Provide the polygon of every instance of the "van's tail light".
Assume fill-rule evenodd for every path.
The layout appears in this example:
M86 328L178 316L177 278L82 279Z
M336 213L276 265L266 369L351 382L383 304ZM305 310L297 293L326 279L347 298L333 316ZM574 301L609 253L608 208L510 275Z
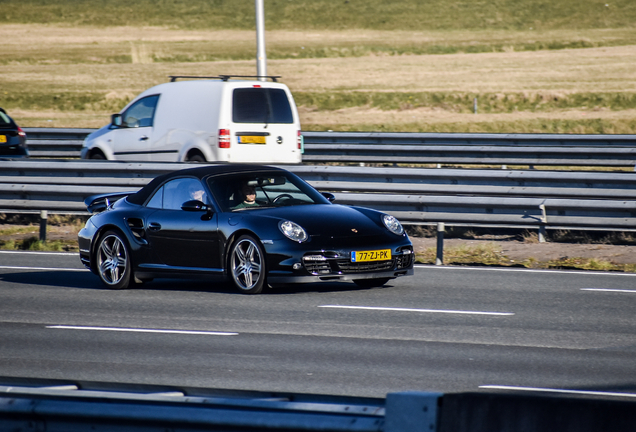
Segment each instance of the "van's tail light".
M229 129L220 129L219 131L218 142L219 148L230 148L231 144L231 140L230 131Z
M303 148L303 138L301 132L301 130L298 130L297 133L297 144L298 150L302 150Z

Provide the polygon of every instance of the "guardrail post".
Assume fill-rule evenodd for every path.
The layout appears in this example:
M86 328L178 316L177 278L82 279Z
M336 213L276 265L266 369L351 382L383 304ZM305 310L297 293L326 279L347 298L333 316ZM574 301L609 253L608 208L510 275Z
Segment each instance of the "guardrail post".
M48 211L46 210L41 210L40 215L40 223L39 240L42 241L46 241L47 222L48 216Z
M441 222L437 224L437 246L436 261L436 265L443 265L444 244L444 240L445 224Z
M539 227L538 235L539 239L539 242L542 243L546 242L546 232L547 216L546 209L544 204L541 204L539 207L542 213L541 216L541 223Z
M430 392L412 392L388 393L386 399L385 432L436 432L438 429L438 403L443 394Z

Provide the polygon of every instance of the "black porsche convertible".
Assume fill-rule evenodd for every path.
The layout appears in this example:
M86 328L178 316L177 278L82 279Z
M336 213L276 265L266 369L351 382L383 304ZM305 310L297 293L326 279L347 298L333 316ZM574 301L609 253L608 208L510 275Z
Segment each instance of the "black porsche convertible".
M259 294L267 285L325 281L351 281L363 287L382 286L395 277L413 274L413 247L401 224L395 217L372 209L333 204L334 196L328 193L321 193L293 173L279 168L263 166L224 164L185 169L158 176L137 192L98 195L87 198L84 203L93 214L79 233L80 258L83 264L98 276L107 287L120 290L160 277L202 277L219 276L230 280L240 293Z

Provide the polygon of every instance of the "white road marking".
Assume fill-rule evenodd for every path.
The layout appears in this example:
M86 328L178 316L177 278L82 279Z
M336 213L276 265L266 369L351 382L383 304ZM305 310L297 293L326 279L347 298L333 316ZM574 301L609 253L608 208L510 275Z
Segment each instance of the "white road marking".
M389 311L408 312L431 313L459 314L478 315L510 316L515 314L510 312L494 312L472 311L445 310L427 309L404 308L388 307L378 307L356 306L328 305L322 305L317 307L328 308L355 309L360 310L370 310Z
M75 256L79 256L78 252L56 252L34 251L22 251L4 250L0 250L0 254L27 254L50 255L60 255Z
M155 329L131 328L94 327L90 326L79 326L57 325L52 325L45 328L52 329L83 330L98 331L134 332L143 333L179 334L196 335L234 336L239 334L234 332L197 331L183 330Z
M598 275L611 276L619 276L636 277L636 273L601 272L595 271L558 270L544 269L511 268L491 267L473 267L451 266L440 266L419 264L414 267L429 270L433 269L448 270L464 270L487 271L512 272L544 273L557 274L555 273L564 274Z
M636 290L622 289L616 289L596 288L581 288L582 291L587 291L608 292L612 292L631 293L636 293Z
M636 398L636 394L632 393L609 392L595 391L571 390L546 388L524 387L497 385L483 385L478 387L481 389L508 390L535 392L561 393L564 394L590 395L599 396L614 396Z
M39 270L62 271L71 271L82 272L89 271L88 269L66 268L58 268L36 267L14 266L0 266L0 269L10 269L33 270Z

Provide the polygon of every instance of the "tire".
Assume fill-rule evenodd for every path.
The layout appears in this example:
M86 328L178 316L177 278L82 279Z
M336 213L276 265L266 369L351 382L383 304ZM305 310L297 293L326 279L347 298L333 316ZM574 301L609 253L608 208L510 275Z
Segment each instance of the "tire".
M193 163L202 163L206 162L206 159L200 154L196 153L189 156L188 157L186 161L186 162Z
M91 154L90 159L95 160L104 160L106 159L104 155L100 152L93 152L95 153Z
M128 247L125 239L123 235L116 231L108 231L100 238L98 246L96 250L96 262L98 274L103 283L110 289L126 289L131 285L132 275L132 266Z
M379 287L384 285L392 278L377 278L373 279L365 279L355 280L353 281L357 286L365 288L370 288Z
M265 285L266 274L265 253L258 240L249 235L243 235L231 246L229 257L229 273L233 286L240 292L246 294L256 294L260 293Z

